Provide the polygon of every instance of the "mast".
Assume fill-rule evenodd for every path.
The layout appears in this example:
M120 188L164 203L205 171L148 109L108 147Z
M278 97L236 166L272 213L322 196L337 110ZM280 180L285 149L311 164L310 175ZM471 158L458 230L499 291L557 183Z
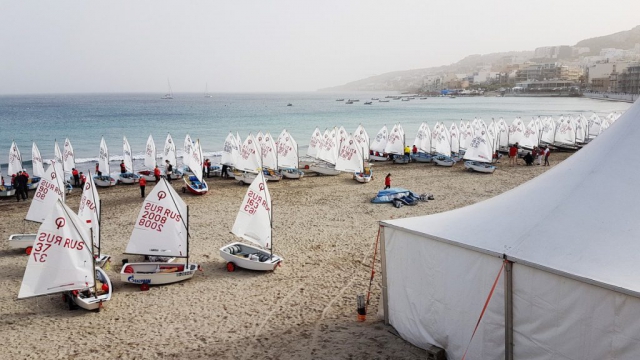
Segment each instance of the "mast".
M101 251L101 198L99 202L100 206L100 213L99 211L97 215L98 221L98 238L99 242L98 249L98 257L100 257Z
M186 265L185 269L189 268L188 267L189 261L189 236L190 238L189 229L189 206L187 206L187 218L186 223L187 237L187 241L186 248L187 246L186 253Z
M91 254L92 274L94 282L93 289L94 287L94 297L97 298L97 287L95 263L94 253L93 240L93 230L94 229L90 228L91 242L91 247L89 247L85 239L83 237L82 240L86 248ZM64 206L61 207L65 213L69 218L69 220L78 234L81 234L77 227L75 223L69 216L69 214Z

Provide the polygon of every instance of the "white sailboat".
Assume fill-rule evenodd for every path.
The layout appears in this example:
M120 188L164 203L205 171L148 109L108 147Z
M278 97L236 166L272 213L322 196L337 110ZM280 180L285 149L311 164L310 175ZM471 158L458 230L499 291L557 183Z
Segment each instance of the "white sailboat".
M168 83L168 89L169 91L165 95L160 98L162 99L173 99L173 95L169 79L167 79Z
M129 143L125 135L123 138L123 163L124 161L125 172L120 171L118 181L124 184L134 184L139 182L140 177L134 173L133 166L132 151Z
M261 153L263 172L267 181L280 181L283 176L279 171L278 158L277 150L275 142L269 132L267 132L259 143L261 149Z
M144 164L145 168L137 172L138 176L145 178L146 181L156 181L154 171L157 166L156 159L156 147L152 135L149 135L145 148L144 160Z
M204 95L205 98L210 98L214 97L208 92L208 83L206 83Z
M28 186L29 190L36 189L40 180L45 174L44 168L44 164L38 148L35 142L33 142L32 147L32 166L33 172L32 177L30 177Z
M477 132L475 132L469 143L464 156L465 164L465 168L471 171L476 171L484 173L493 173L495 170L495 166L491 165L493 156L493 151L492 144L488 137L486 127L482 126Z
M124 282L140 285L142 290L147 290L149 285L163 285L191 279L198 268L197 264L189 262L189 224L188 207L173 188L165 179L161 179L145 199L138 216L125 252L129 254L151 256L185 258L185 263L150 262L128 263L124 264L120 273L120 278Z
M112 289L110 280L103 270L95 267L89 229L59 198L48 212L38 231L37 239L33 243L33 251L28 262L17 299L24 299L33 297L58 293L64 293L70 308L78 306L87 310L99 311L103 303L111 299Z
M17 175L17 172L22 170L22 160L20 152L15 141L13 141L9 152L8 165L7 174L10 176ZM3 197L14 196L16 191L14 184L9 184L4 186L4 190L0 193Z
M406 164L410 161L410 157L405 156L405 139L404 132L400 124L396 124L389 133L387 142L385 148L385 153L393 155L393 163L402 164Z
M301 179L305 174L299 168L299 152L297 143L288 131L284 130L278 139L277 150L278 166L283 176L290 179Z
M101 139L99 157L99 167L101 174L94 174L94 182L96 186L103 187L108 187L116 185L117 181L110 175L109 156L108 149L103 136Z
M41 179L33 197L27 214L25 220L42 223L49 214L56 201L60 200L64 203L65 197L62 166L53 159L51 164ZM9 236L8 245L9 249L25 249L26 254L30 255L37 234L13 234Z
M92 243L94 247L95 259L96 264L101 267L110 259L111 256L101 253L101 234L100 230L101 222L101 201L96 187L90 172L84 185L78 211L78 217L91 228L92 236Z
M388 155L385 152L386 145L388 140L388 130L385 124L379 131L374 139L370 145L370 149L372 152L370 155L370 160L375 161L388 161L389 159Z
M235 271L236 267L259 271L273 271L282 262L282 258L272 253L272 228L273 212L271 199L267 184L261 171L252 182L244 198L233 226L232 233L241 238L256 244L257 246L250 245L240 242L235 242L220 248L220 256L227 262L226 267L229 272Z
M185 175L192 175L193 173L189 166L190 160L191 154L192 156L194 143L189 134L186 134L183 146L182 169L182 173Z
M329 131L330 130L325 130L321 144L322 145L318 150L316 157L318 161L310 166L310 170L317 172L319 174L331 176L335 176L340 174L340 171L335 169L335 165L338 155L338 145L339 147L337 130L335 127Z
M192 175L189 175L183 178L186 186L182 188L184 194L187 190L194 195L205 195L208 191L208 186L203 177L203 166L204 162L199 138L191 149L190 157L185 154L187 158L188 164L192 171Z
M416 162L425 163L429 163L432 161L431 148L431 132L428 124L423 122L420 126L417 133L414 141L413 146L418 149L418 153L412 153L411 156L412 161Z
M369 183L372 179L371 165L365 163L363 152L368 147L363 147L350 135L346 140L341 143L340 146L336 163L336 170L347 172L353 174L353 179L361 183Z
M63 168L65 175L65 179L72 179L72 171L76 166L75 161L75 157L73 148L68 138L66 138L64 143L62 157L62 162Z
M176 147L174 143L170 134L168 134L165 143L163 151L163 162L165 165L167 161L172 165L173 171L172 169L171 179L180 179L183 175L182 171L178 170L177 165L177 160Z
M239 151L239 155L236 161L236 169L241 172L235 175L236 180L238 180L246 184L251 184L256 177L258 173L262 173L262 167L260 155L261 152L258 144L252 134L249 134L240 147Z
M316 127L311 136L307 150L306 156L299 158L299 167L305 169L309 169L316 161L317 155L322 146L323 139L323 135L320 130Z

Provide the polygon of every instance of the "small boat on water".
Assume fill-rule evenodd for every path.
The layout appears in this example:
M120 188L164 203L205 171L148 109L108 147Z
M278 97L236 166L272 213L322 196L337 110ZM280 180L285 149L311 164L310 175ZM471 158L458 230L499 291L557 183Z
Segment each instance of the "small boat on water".
M208 83L206 83L204 95L205 98L210 98L214 97L208 92Z
M364 105L372 105L372 102L370 101L366 102L364 102Z
M371 98L371 100L379 100L379 98Z
M273 271L282 262L282 258L272 252L273 239L272 234L272 219L273 209L270 194L263 174L259 173L248 189L240 208L232 229L233 234L257 245L258 246L249 245L239 242L235 242L220 248L219 252L221 257L227 262L226 267L229 272L235 271L237 267L257 271Z
M382 100L378 100L378 102L385 103L390 102L390 100L384 100L380 99Z
M173 95L169 79L168 80L168 86L169 92L165 94L165 95L160 98L162 99L173 99Z
M428 99L428 97L422 97L419 99L424 100Z
M408 98L402 98L401 101L410 101L410 99Z
M91 245L90 231L80 218L58 198L39 228L37 238L33 243L33 252L29 259L17 299L22 299L58 293L63 293L63 300L67 302L70 309L81 308L92 311L100 311L104 303L111 299L112 291L112 284L105 271L95 267L93 249ZM53 244L43 241L50 238L59 238L66 239L65 246Z
M183 177L185 185L182 190L184 194L188 190L191 194L198 195L205 195L208 191L208 186L203 177L203 168L204 160L200 143L198 139L191 149L191 155L185 155L188 166L192 169L193 175L188 175Z
M186 258L184 263L150 262L124 263L120 273L120 279L124 282L139 285L141 290L148 290L150 285L164 285L191 279L199 268L197 264L189 262L189 215L188 207L169 183L163 178L156 184L151 192L145 199L135 223L134 228L124 253L134 255L143 255L151 257L165 257Z
M348 99L348 101L354 102L358 102L361 100L357 99Z
M342 98L338 99L335 100L337 101L344 101L344 99Z
M353 104L353 101L348 101L346 102L344 103L346 104Z
M96 186L101 187L106 187L115 186L117 182L110 174L109 159L109 155L107 146L103 136L100 143L99 164L99 168L102 174L101 175L97 174L94 175L94 181Z

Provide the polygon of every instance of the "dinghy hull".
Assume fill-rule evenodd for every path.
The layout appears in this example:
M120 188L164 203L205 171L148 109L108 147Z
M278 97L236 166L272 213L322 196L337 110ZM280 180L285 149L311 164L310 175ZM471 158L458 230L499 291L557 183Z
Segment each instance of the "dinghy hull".
M34 190L38 188L39 182L42 179L39 177L34 177L36 176L32 177L28 180L28 190Z
M113 177L109 176L94 176L94 182L96 186L101 187L106 187L115 186L117 182Z
M282 169L281 172L284 178L291 179L300 179L304 176L304 172L301 171L297 169Z
M99 311L104 303L111 299L112 291L112 284L105 271L100 268L96 268L96 281L97 279L96 287L99 295L95 296L84 291L79 291L67 292L67 298L74 302L79 307L89 311Z
M8 245L9 249L24 249L31 248L33 245L38 234L11 234L8 240Z
M240 174L235 174L235 179L245 184L250 185L253 181L256 178L257 174L246 172L244 172Z
M188 178L184 177L183 179L185 183L185 187L183 187L183 193L188 190L190 194L197 195L205 195L208 191L208 187L207 183L203 181L201 182L193 175Z
M234 271L235 267L239 267L250 270L259 271L273 271L281 263L283 259L275 254L271 256L270 252L257 247L238 242L236 242L220 248L220 255L227 263L227 271ZM252 257L252 259L246 257L250 255L254 255L259 258ZM261 257L265 261L260 261L259 257ZM231 266L228 264L234 264Z
M140 178L139 175L131 173L121 173L118 179L120 183L125 184L134 184L138 183Z
M438 156L433 158L433 163L434 161L435 165L447 167L451 167L455 164L455 160L452 159L452 158L445 156Z
M335 176L340 174L340 171L336 170L333 166L330 166L315 164L312 166L310 166L310 170L322 175Z
M140 178L144 178L146 181L151 182L155 182L155 176L153 175L153 171L147 170L141 170L143 171L139 171L137 174Z
M484 173L493 173L495 170L495 166L484 163L482 163L474 161L465 161L465 166L468 170L473 171Z
M121 281L133 284L142 285L164 285L184 281L192 278L199 265L191 263L187 265L183 264L160 262L143 262L141 263L128 263L124 265L120 273Z

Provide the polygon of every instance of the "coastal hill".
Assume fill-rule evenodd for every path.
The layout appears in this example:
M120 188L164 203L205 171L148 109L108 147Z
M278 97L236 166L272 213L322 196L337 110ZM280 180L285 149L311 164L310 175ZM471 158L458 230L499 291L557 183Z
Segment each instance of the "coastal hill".
M535 51L512 51L479 55L481 54L470 55L455 63L443 66L390 72L347 83L343 85L322 89L320 91L411 91L421 87L427 77L446 74L465 74L474 72L483 67L501 65L507 59L519 58L522 62L534 59ZM579 42L571 48L589 48L588 53L581 53L582 56L599 54L601 50L607 48L630 49L640 42L640 26L633 27L633 29L595 38L586 39Z

